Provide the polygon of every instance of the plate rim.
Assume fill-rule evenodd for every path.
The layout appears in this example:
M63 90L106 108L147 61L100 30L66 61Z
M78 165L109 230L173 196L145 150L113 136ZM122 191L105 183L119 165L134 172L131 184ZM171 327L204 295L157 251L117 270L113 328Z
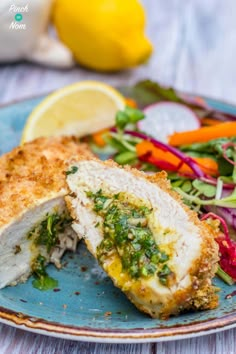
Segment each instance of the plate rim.
M154 327L149 329L142 328L122 329L102 329L90 327L73 326L51 321L44 320L5 308L0 306L0 322L19 329L23 329L27 331L54 337L79 341L95 342L100 343L135 343L156 342L178 340L206 335L234 328L236 327L236 311L228 313L221 317L209 319L188 324L181 325L181 324L169 327L165 326Z
M113 329L109 328L105 329L83 326L76 326L68 325L57 322L49 321L36 317L30 316L21 312L17 312L5 307L0 306L0 322L7 325L30 332L49 336L53 337L79 341L103 343L140 343L168 341L197 337L231 329L236 327L236 309L227 313L220 317L210 317L206 320L187 324L180 324L169 327L165 326L166 325L150 328ZM54 91L34 95L6 102L0 103L0 110L5 108L37 99L42 98ZM236 110L236 103L232 103L212 97L177 91L187 96L194 97L200 97L207 101L208 99L224 106L229 106Z

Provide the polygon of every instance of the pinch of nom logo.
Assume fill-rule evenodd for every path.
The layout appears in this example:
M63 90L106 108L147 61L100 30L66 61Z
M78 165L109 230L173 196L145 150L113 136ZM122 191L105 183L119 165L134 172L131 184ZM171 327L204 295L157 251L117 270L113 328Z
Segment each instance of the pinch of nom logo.
M11 4L9 8L9 12L13 15L13 20L10 25L9 28L9 29L18 30L26 30L26 24L21 22L23 21L23 14L29 12L29 9L28 4L24 6L16 6L15 4Z

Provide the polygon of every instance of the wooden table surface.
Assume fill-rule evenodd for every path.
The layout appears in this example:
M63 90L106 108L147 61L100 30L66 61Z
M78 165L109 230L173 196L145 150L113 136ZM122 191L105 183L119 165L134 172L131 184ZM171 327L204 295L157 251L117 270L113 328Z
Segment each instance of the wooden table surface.
M180 0L143 0L148 14L148 26L147 31L155 47L155 51L149 63L136 69L114 74L98 74L77 67L70 70L63 71L48 69L28 63L22 63L0 66L0 104L15 100L48 92L54 89L79 80L89 79L100 80L115 85L133 83L140 79L151 78L185 91L209 96L236 103L236 67L235 63L236 53L236 0L191 0L187 2ZM30 333L4 325L0 325L0 353L8 354L15 353L40 353L44 354L61 353L125 353L192 354L236 354L236 330L230 330L207 336L177 341L152 344L134 345L106 345L63 340Z

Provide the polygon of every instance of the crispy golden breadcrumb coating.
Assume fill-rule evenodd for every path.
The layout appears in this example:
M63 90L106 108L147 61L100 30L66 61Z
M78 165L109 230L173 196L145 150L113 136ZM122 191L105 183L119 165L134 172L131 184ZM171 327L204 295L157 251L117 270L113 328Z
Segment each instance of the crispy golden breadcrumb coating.
M87 145L79 144L78 139L74 137L56 137L52 138L39 138L14 149L10 152L0 157L0 227L14 219L24 210L37 205L37 202L45 197L49 198L57 193L65 194L65 190L67 190L67 186L65 182L65 171L69 163L82 159L91 158L92 154L88 149Z

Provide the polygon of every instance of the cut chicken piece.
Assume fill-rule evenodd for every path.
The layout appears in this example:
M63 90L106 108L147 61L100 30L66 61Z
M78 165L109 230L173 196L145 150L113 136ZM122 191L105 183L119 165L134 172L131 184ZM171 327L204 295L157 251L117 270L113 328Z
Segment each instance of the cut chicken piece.
M49 260L60 266L60 258L66 249L75 250L78 238L71 226L71 218L66 207L64 198L67 193L66 176L65 172L68 168L68 163L92 156L85 145L80 145L75 138L40 138L15 149L11 152L4 155L0 158L0 206L1 210L0 217L0 289L9 284L14 286L17 282L25 281L35 268L39 256L45 265ZM67 173L73 173L70 169Z
M77 172L66 177L72 195L65 198L74 220L73 228L79 236L84 238L88 248L114 282L140 310L145 312L154 317L166 318L186 310L210 309L216 307L218 299L215 288L211 283L216 270L218 258L218 248L208 224L199 221L196 214L188 209L182 202L178 194L172 191L164 173L148 176L134 169L118 167L114 162L108 161L104 163L94 159L89 161L81 161L75 164Z

